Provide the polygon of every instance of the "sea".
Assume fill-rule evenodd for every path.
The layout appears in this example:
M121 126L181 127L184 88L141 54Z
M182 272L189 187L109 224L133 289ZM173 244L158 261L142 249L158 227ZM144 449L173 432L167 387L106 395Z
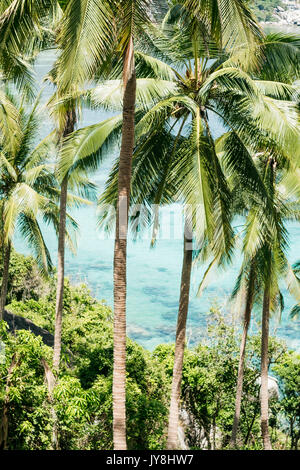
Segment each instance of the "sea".
M183 249L182 234L182 219L177 205L163 211L160 235L154 248L150 246L151 234L147 233L141 239L135 240L130 236L128 246L127 332L130 337L149 350L153 350L158 344L174 342L178 307ZM108 235L99 229L97 222L98 218L96 203L76 210L72 212L80 228L77 238L77 251L76 255L66 250L66 274L74 284L85 283L97 299L102 300L109 306L113 307L113 253L114 243L113 234ZM195 264L192 275L192 284L187 329L187 342L190 347L202 341L206 341L206 331L210 308L219 308L229 322L240 322L240 307L228 301L240 267L241 258L238 253L226 269L212 271L205 290L200 297L197 297L198 286L207 267ZM45 105L53 92L52 86L44 80L56 59L56 52L51 50L40 53L35 68L36 77L42 92L41 104L40 135L41 139L50 133L54 126L51 117L47 114ZM282 284L285 301L285 307L280 320L277 314L271 321L271 333L286 341L289 348L300 351L300 320L293 320L288 316L294 302ZM100 195L110 170L117 157L116 149L112 149L97 171L91 178L98 186ZM290 223L288 227L290 238L289 261L293 263L300 259L300 224ZM112 115L112 113L83 109L79 127L95 124ZM57 259L57 238L51 227L43 226L44 235L54 263ZM14 243L16 250L25 254L31 253L20 234L16 234ZM222 133L223 129L221 122L211 116L215 138ZM260 322L260 311L254 314L251 331L258 331ZM240 229L241 221L236 221L235 225L236 231Z

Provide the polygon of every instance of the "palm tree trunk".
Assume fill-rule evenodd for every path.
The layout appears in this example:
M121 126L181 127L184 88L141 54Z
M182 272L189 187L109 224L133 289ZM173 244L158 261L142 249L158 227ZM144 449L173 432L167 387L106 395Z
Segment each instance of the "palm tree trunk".
M236 391L235 409L235 413L232 432L230 443L231 447L236 447L237 443L237 435L239 426L243 387L244 367L246 347L249 326L250 324L252 307L253 303L254 287L255 275L254 266L252 263L250 270L248 287L247 292L247 296L244 315L244 322L242 338L240 348L240 354L238 370L237 386Z
M60 203L60 218L59 223L58 246L58 255L57 278L56 305L55 325L54 346L53 363L54 369L58 371L60 362L61 350L62 315L63 309L64 280L65 249L65 238L66 216L66 208L68 184L68 180L66 176L61 184Z
M4 316L4 311L6 303L8 286L9 268L10 263L11 247L11 243L9 240L8 242L3 248L3 273L1 289L0 306L0 320L3 320Z
M263 442L264 450L272 450L269 432L269 421L268 386L268 368L269 364L268 355L269 326L270 297L270 287L268 284L265 288L263 304L262 327L261 354L261 430Z
M178 431L179 409L182 375L186 333L186 325L188 312L191 274L193 251L191 246L192 240L192 236L187 233L188 225L186 220L185 225L184 248L180 295L179 307L177 325L174 364L173 371L173 375L169 413L167 448L169 450L173 450L178 448Z
M126 435L126 408L125 404L126 400L126 291L127 281L126 277L128 216L130 195L132 160L134 144L135 118L136 86L136 79L133 50L133 40L131 37L124 60L124 81L123 115L122 138L119 166L118 195L118 201L116 219L116 232L114 252L114 358L113 381L113 428L114 450L127 450Z
M58 371L59 369L61 353L61 342L62 322L63 306L64 284L65 253L65 243L66 221L67 194L68 190L68 177L66 174L61 185L60 202L60 214L58 240L58 256L57 279L56 302L55 327L53 362L54 370ZM75 110L71 110L67 112L66 121L63 137L66 137L73 132L76 120Z
M11 364L8 370L7 378L6 382L4 399L3 400L3 405L1 421L0 428L0 450L8 450L8 440L9 410L9 395L11 383L13 372L16 366L18 366L20 359L18 359L15 353L12 358Z
M51 438L52 446L52 450L59 450L58 430L57 425L57 417L56 412L54 406L53 394L52 394L55 384L55 377L51 369L43 357L41 363L44 369L45 376L45 380L47 384L48 392L48 400L50 404L50 409L51 417L53 422L52 431L52 440Z

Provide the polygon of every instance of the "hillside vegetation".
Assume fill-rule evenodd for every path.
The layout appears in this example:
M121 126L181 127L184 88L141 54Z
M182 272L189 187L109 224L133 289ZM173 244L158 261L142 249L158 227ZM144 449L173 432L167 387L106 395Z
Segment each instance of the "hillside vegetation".
M65 285L63 332L63 358L58 385L50 398L47 383L47 365L52 365L52 350L30 331L17 331L15 335L8 331L5 322L0 323L0 338L6 345L6 358L0 366L0 408L8 417L8 434L7 447L12 450L39 450L52 448L54 426L59 437L59 449L112 449L112 399L111 395L113 362L112 312L109 307L93 298L85 285L72 286L67 279ZM239 334L235 327L214 308L207 315L207 343L186 350L183 370L182 411L185 418L181 424L184 430L186 443L190 448L224 449L228 446L234 410L235 383L238 364L239 346ZM168 405L172 376L172 365L174 354L174 344L161 344L151 353L127 338L127 409L128 443L130 449L162 449L165 445ZM278 449L296 448L300 435L300 397L297 385L300 374L300 356L286 349L283 343L271 337L269 351L274 376L280 381L281 391L280 402L275 395L270 402L270 422L274 447ZM55 274L48 282L36 276L34 285L39 286L40 297L35 289L32 296L15 288L17 281L27 285L29 272L38 272L33 260L14 253L14 262L11 268L8 311L31 320L37 325L53 333L55 309ZM242 404L241 447L245 449L261 449L259 410L260 340L259 335L253 335L248 343L245 376L245 399Z
M261 21L270 21L275 18L273 18L273 16L274 8L278 6L284 8L284 3L280 0L255 0L250 3L254 3L253 8L256 15L260 22Z

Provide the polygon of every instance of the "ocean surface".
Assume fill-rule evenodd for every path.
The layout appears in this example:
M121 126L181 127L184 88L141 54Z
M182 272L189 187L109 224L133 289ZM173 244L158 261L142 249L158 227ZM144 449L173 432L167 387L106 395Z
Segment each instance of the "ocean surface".
M128 335L151 351L160 343L173 342L175 338L176 321L179 295L182 257L181 221L174 206L171 218L172 236L168 237L168 221L169 214L165 214L162 225L162 235L155 248L150 248L150 238L137 241L130 240L128 246L128 286L127 309ZM90 288L94 296L99 299L104 299L109 306L113 306L113 252L114 240L97 229L96 205L77 209L73 214L80 226L76 257L67 250L66 257L66 273L74 283L85 282ZM187 335L190 346L205 338L207 315L211 306L218 306L224 313L238 321L238 309L228 304L228 298L237 276L241 259L237 258L225 271L213 273L207 288L200 298L196 297L197 289L205 269L195 266L193 271ZM271 321L271 333L276 333L278 337L286 340L289 347L300 350L300 321L289 320L289 312L294 303L284 289L286 306L280 324L276 318ZM35 68L38 81L43 90L41 103L46 103L54 90L43 81L55 59L55 51L48 51L40 54ZM300 225L289 224L290 243L289 261L292 263L300 259ZM116 157L114 151L91 178L99 187L99 194L104 186L107 175ZM96 123L108 117L109 113L96 111L84 110L79 127ZM54 233L50 228L44 227L44 234L54 262L56 262L57 241ZM40 138L48 135L53 127L50 117L44 111L41 115L41 125ZM15 243L16 250L26 254L30 252L21 237L16 234ZM222 132L222 125L216 119L213 123L215 137ZM259 311L253 321L253 332L259 322Z

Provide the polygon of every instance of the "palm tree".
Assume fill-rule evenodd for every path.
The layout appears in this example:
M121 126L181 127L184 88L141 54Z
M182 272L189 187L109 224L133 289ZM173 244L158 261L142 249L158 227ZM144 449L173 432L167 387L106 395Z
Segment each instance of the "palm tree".
M178 69L184 60L187 68L185 76L167 63L149 56L139 51L135 53L138 73L149 78L137 80L137 96L138 106L136 132L137 138L134 161L139 171L133 170L132 189L136 177L144 196L143 200L149 200L158 204L162 201L166 181L182 167L179 193L187 195L187 201L204 201L207 209L205 215L211 215L213 205L216 212L219 207L224 209L222 213L225 230L218 234L219 239L230 230L226 213L228 206L220 196L216 197L218 203L212 204L212 200L216 192L215 185L201 195L202 179L210 177L211 166L208 166L208 161L218 161L207 149L212 148L212 133L209 128L209 119L205 111L213 112L223 118L225 125L235 129L234 139L239 143L241 156L239 162L233 153L227 152L227 163L231 171L244 176L244 181L251 190L259 190L261 194L265 194L264 186L254 166L246 145L253 139L253 127L247 132L247 123L255 111L255 122L259 118L255 131L260 133L263 126L274 135L274 129L279 129L278 135L282 136L284 130L295 123L286 122L283 127L270 108L276 109L280 102L265 99L264 94L272 97L288 99L293 92L292 87L267 82L263 83L253 80L235 65L233 60L220 59L208 68L206 54L207 48L200 39L197 48L200 60L195 62L195 68L199 69L197 74L192 70L193 48L190 41L183 41L184 24L179 33L173 33L173 41L167 46L160 41L156 44L158 53L171 64L178 63ZM117 116L102 123L78 131L69 139L64 151L62 166L65 173L74 160L76 165L88 159L93 166L101 154L100 147L117 134L121 117ZM171 136L175 125L179 127L189 116L193 117L193 132L189 132L189 140L178 154L180 158L172 160L173 152L162 155L163 144L157 146L156 155L152 154L152 159L147 159L150 138L161 143ZM99 107L118 109L122 106L122 90L119 80L112 80L105 83L90 92L89 99ZM192 162L191 155L195 155L195 148L198 152L202 173L200 179L200 197L192 196L185 181L190 180L190 189L199 176L197 160L189 166L190 174L187 179L187 162ZM116 207L116 198L118 183L118 165L116 165L103 200L107 202L113 201ZM214 215L209 218L204 230L198 235L201 240L208 234L214 233ZM228 193L222 174L216 162L216 179L223 188L222 195ZM151 180L149 170L156 172L154 178L157 182L155 195L149 189ZM214 57L216 47L210 43L210 57ZM224 244L214 244L214 250L221 252ZM204 146L197 145L200 135ZM199 107L199 102L207 100L206 104ZM199 74L199 83L194 79ZM178 135L180 139L184 125ZM242 134L248 138L241 139ZM147 175L146 179L140 176ZM187 154L186 147L190 149ZM133 194L133 200L137 200Z
M221 230L225 235L230 233L229 223L230 217L228 210L228 202L229 194L223 175L216 164L214 179L210 182L211 175L207 174L207 179L204 179L205 175L205 169L199 179L204 187L202 195L195 190L197 179L193 173L186 170L192 161L191 154L191 149L200 151L197 145L200 135L199 133L193 144L189 141L188 146L181 155L181 159L173 173L182 173L182 193L186 195L186 201L195 205L198 201L204 202L205 210L204 211L206 218L209 213L209 206L210 200L213 200L212 207L217 201L219 212L219 220L215 215L215 227L209 225L209 218L206 222L207 231L205 235L213 246L214 255L218 259L223 261L224 254L228 253L230 256L231 236L224 237L221 245L217 245L218 238ZM219 116L223 114L224 123L226 127L230 126L229 122L231 121L234 127L238 124L239 130L234 137L238 137L240 146L239 153L230 156L230 164L235 166L238 161L241 168L234 170L239 170L239 181L248 179L247 185L251 186L257 190L266 195L259 179L254 178L255 175L251 163L246 155L248 151L246 147L240 138L242 127L247 121L251 119L251 111L248 110L248 119L244 113L234 115L228 108L234 101L233 96L229 99L230 92L227 94L228 104L227 106L224 102L225 89L223 89L223 95L221 99L221 113L216 107L216 96L212 97L213 107L209 102L201 103L200 110L195 112L194 125L194 132L201 128L200 122L203 121L203 127L206 131L206 137L208 141L208 148L214 149L214 145L205 108L215 111ZM184 345L186 314L187 316L187 307L179 310L176 337L175 364L174 369L169 422L168 445L169 448L176 448L177 442L178 406L180 394L179 384L181 380L181 375ZM186 89L190 89L190 82L195 79L196 73L192 76L189 69L186 77L191 79L189 83L186 83ZM189 285L185 280L185 276L182 276L182 286L185 286L188 295ZM212 188L212 181L216 186L217 195L215 195L213 189L209 195L209 187ZM205 149L205 139L202 135L202 144L201 155L203 163L203 146ZM207 161L213 161L213 156L208 157L209 153L207 151ZM239 160L233 162L232 158L239 154ZM246 167L242 168L243 164L247 165L248 175L245 173ZM178 106L182 111L183 104L179 102ZM199 76L204 71L199 66ZM207 74L208 78L210 72L208 67ZM225 115L224 111L232 115ZM246 126L242 131L247 131ZM157 191L157 195L162 194ZM176 351L180 351L177 356ZM203 86L205 89L205 81ZM243 163L243 156L245 159Z
M150 111L146 113L137 125L137 131L143 135L136 147L133 162L133 177L132 181L133 201L137 204L143 203L147 205L173 202L183 197L195 207L200 199L198 190L198 173L197 161L194 157L197 146L192 139L194 129L184 138L184 125L188 115L193 113L187 108L185 117L183 104L181 109L182 113L176 116L176 110L179 106L179 100L183 103L183 96L178 92L179 99L175 97L163 100L163 105L170 107L165 114L161 113L155 121L155 126L147 126L147 119L154 121L153 113L161 109L161 102L157 103ZM262 132L252 124L254 128L250 126L252 107L242 114L240 110L232 111L232 106L225 108L222 102L222 108L225 123L230 123L237 131L233 138L239 149L233 152L228 151L227 157L229 166L235 165L234 173L249 191L258 190L264 198L266 192L262 182L251 161L251 156L247 148L249 142L256 146L254 139L255 132ZM185 328L188 305L189 281L192 259L192 253L185 250L182 274L181 295L176 338L185 338ZM107 204L116 204L117 164L109 179L106 191L100 200ZM172 411L177 408L177 417L179 399L178 384L180 380L178 370L182 369L182 362L177 361L174 382L172 405ZM208 132L209 140L205 135L201 135L201 155L207 155L207 159L213 159L212 152L215 143ZM203 167L202 178L206 177L205 183L212 189L221 177L221 169L212 180ZM220 222L211 229L210 241L215 244L221 231L217 229L225 219L219 218ZM212 201L218 201L219 194L211 189ZM232 102L235 91L233 86L231 98L228 93L228 104ZM219 256L214 252L218 260L224 253L221 247ZM176 343L178 348L180 343L183 352L184 340ZM209 126L208 119L204 115L203 120L205 124ZM157 226L157 211L154 220L154 225ZM177 123L177 134L172 133ZM207 209L212 211L213 203L211 207L207 203ZM236 162L236 154L239 154L240 160ZM218 220L212 214L210 220ZM193 121L197 123L197 112ZM143 136L144 125L147 130ZM172 102L173 98L176 104L176 108ZM171 119L172 113L176 117ZM225 134L226 140L229 135ZM183 353L179 357L183 358ZM213 249L216 250L216 244Z
M299 45L299 37L295 35L276 34L272 33L266 37L262 43L261 47L263 51L263 62L258 74L265 80L276 80L286 84L294 82L297 79L299 72L292 64L298 62L300 52ZM263 282L259 277L256 267L256 255L252 258L246 256L233 294L234 299L238 293L245 295L245 308L243 318L243 330L240 348L240 353L237 382L235 409L235 414L230 443L232 447L236 447L240 416L242 397L244 364L247 338L250 323L252 307L256 297L255 292L260 292L260 283ZM297 133L289 134L280 142L281 139L272 140L268 142L268 136L260 134L256 136L257 143L261 141L261 153L264 154L268 148L277 148L276 152L280 154L282 158L289 156L295 162L298 160L294 149L298 147L299 136ZM241 194L238 187L233 198L238 207L241 203ZM242 215L244 215L245 194L242 194L243 203L242 203ZM252 205L251 204L248 199L246 203L248 212ZM293 99L296 100L297 96L296 93ZM281 147L277 145L281 143ZM264 324L266 328L266 322Z
M297 269L293 269L288 262L286 255L288 244L288 238L285 224L286 220L299 220L299 183L297 177L297 162L293 161L294 155L287 152L287 147L282 151L277 148L269 142L269 148L256 156L257 163L268 192L269 198L272 203L274 212L274 223L271 234L266 232L264 216L259 205L253 200L251 201L246 223L244 246L245 255L243 264L233 295L244 291L246 286L246 295L244 321L244 327L241 345L237 387L235 415L231 440L231 445L236 446L241 405L243 381L243 373L246 343L252 308L255 303L262 306L261 380L261 427L264 447L265 451L271 449L271 445L268 427L268 370L269 366L268 355L269 320L270 312L282 307L282 297L279 287L279 280L284 278L291 293L298 300L300 296L300 282L297 276ZM248 256L249 250L252 255Z
M246 346L251 317L251 314L254 301L254 296L257 285L257 278L255 275L255 261L253 259L247 266L243 266L240 276L244 276L246 294L243 318L243 326L242 337L240 347L240 353L238 369L237 382L235 406L235 413L230 444L232 447L236 447L237 441L237 435L239 426L242 398L244 371L244 367L246 350ZM235 289L232 297L235 297L238 289ZM239 289L240 285L238 285Z
M31 82L32 78L22 57L25 51L27 55L33 54L34 49L40 50L43 43L36 45L41 40L32 36L32 32L36 32L37 37L41 36L43 31L42 22L47 18L48 24L57 17L61 17L69 2L52 0L41 0L37 1L27 0L6 1L1 12L0 23L1 38L0 49L0 62L4 67L7 77L16 81L24 81L25 76L27 87ZM54 367L58 369L60 360L61 340L61 328L63 295L64 273L64 250L66 230L66 204L68 197L67 193L68 183L67 177L62 181L60 195L60 219L58 239L59 239L58 254L58 277L56 311L56 320L54 354ZM75 107L71 104L65 109L60 109L60 118L58 126L58 140L62 140L66 136L74 130L76 119ZM58 96L62 97L65 94L70 93L70 89L65 88L65 84L62 79L59 84ZM62 32L64 34L64 28L67 23L63 23ZM56 41L61 45L59 36ZM60 71L58 65L56 73ZM11 58L15 58L12 64ZM67 16L64 16L65 22ZM13 74L9 73L11 70Z
M35 59L40 51L53 45L54 41L54 30L57 19L61 13L61 9L57 0L2 0L0 7L0 59L1 81L7 82L8 81L13 82L22 93L26 90L27 96L34 100L34 91L35 85L33 73L31 67Z
M136 36L139 32L140 27L146 25L148 14L147 9L148 1L144 0L135 1L131 0L125 0L119 3L122 10L118 10L121 24L121 44L123 57L123 113L122 136L119 162L118 183L118 200L116 216L116 223L114 257L114 359L113 382L113 421L114 449L119 450L127 449L126 436L126 327L127 256L127 232L130 197L132 158L133 154L135 133L136 80L136 75L134 53L134 44Z
M136 36L147 22L148 14L148 2L144 0L135 1L131 0L123 0L119 2L96 2L86 1L80 4L80 15L78 15L77 1L73 0L67 8L64 32L60 35L65 46L60 62L61 64L58 83L63 94L72 93L88 78L92 78L96 68L103 68L105 62L109 63L111 57L123 58L123 109L122 140L120 153L119 192L119 202L117 212L114 266L114 366L113 391L114 413L114 445L116 449L126 449L125 385L125 367L126 319L126 254L127 224L130 193L131 162L134 143L134 127L136 92L136 78L134 56L134 44Z
M0 304L0 311L2 319L6 301L9 266L13 235L17 225L20 232L33 250L37 260L43 272L47 273L52 265L50 255L45 243L38 220L38 216L43 218L45 223L51 223L56 229L58 221L58 210L57 203L59 196L59 191L51 163L46 163L49 156L49 140L42 141L34 150L32 147L39 128L39 115L37 111L38 100L29 113L25 111L22 104L18 109L16 104L12 104L15 98L11 97L11 106L14 106L18 119L20 133L12 133L8 140L4 134L0 140L0 161L1 183L0 187L1 201L1 215L3 262L3 271ZM76 222L69 217L69 222L76 228Z
M207 162L214 160L212 132L205 132L210 125L209 119L202 109L197 114L198 102L198 89L194 97L190 91L190 83L194 83L191 69L187 69L186 76L179 76L173 68L158 60L142 54L144 60L138 63L139 71L147 71L150 76L156 76L156 82L160 89L159 93L154 93L149 80L147 88L137 85L139 103L136 128L137 140L133 160L132 199L135 203L160 204L184 198L187 203L197 206L198 201L205 201L206 215L208 222L205 229L195 231L196 238L202 241L208 237L212 244L215 255L220 261L224 254L223 247L232 240L230 235L227 242L221 243L222 237L230 229L226 223L222 230L216 230L219 224L230 220L229 200L223 205L219 202L225 191L216 191L216 181L226 189L222 170L216 160L216 173L212 174ZM274 128L279 129L278 138L285 132L275 120L272 111L262 105L259 128L256 117L252 118L253 109L258 107L258 99L264 101L264 95L257 88L260 84L235 68L223 72L221 64L215 64L205 70L203 89L207 83L214 83L212 95L207 97L206 107L224 118L224 124L234 130L231 137L235 144L235 151L231 150L229 144L226 154L226 163L229 169L250 192L254 190L260 194L262 203L266 196L266 191L248 150L249 142L255 147L254 135L261 132L263 125L275 137ZM97 150L97 139L102 146L106 139L116 135L121 118L117 116L101 123L76 132L69 142L64 155L66 168L71 160L89 159L93 163ZM121 103L119 82L113 81L100 86L91 93L92 98L101 106L117 108ZM118 164L116 164L108 181L107 188L100 201L116 206L118 181ZM270 94L285 95L281 84L268 84ZM225 73L238 77L237 82L222 80L218 83L219 93L215 92L219 74L222 78ZM256 89L255 93L248 94L248 87L243 87L244 79ZM189 284L183 275L184 294L183 298L188 299L187 293ZM224 217L214 216L225 204ZM193 125L190 129L185 124L190 116L193 120ZM295 122L286 122L286 128L295 126ZM275 100L270 100L271 106L280 106ZM191 257L187 256L185 260L191 263ZM157 227L157 214L153 223ZM238 147L239 160L235 159ZM188 265L183 272L189 273ZM188 304L183 302L185 312ZM170 80L162 80L162 75ZM177 125L177 130L174 135L174 130ZM199 160L201 173L199 174Z
M49 103L56 120L57 138L61 148L65 139L74 131L77 119L77 110L79 103L74 96L87 79L92 78L92 70L102 61L98 59L103 52L107 55L108 46L104 45L106 38L110 44L108 32L110 23L110 9L107 2L96 2L88 0L82 1L74 0L70 2L59 2L64 14L59 25L59 31L56 41L61 52L50 77L57 87L56 93ZM60 215L58 239L58 253L56 307L53 363L55 368L58 372L61 356L61 335L63 308L65 253L66 206L68 197L68 186L71 177L78 182L80 178L78 172L72 175L65 173L61 180L60 203Z
M65 269L65 241L66 219L66 212L68 193L68 176L67 174L61 182L60 195L60 207L59 211L60 215L59 220L58 245L57 280L55 322L54 346L53 357L53 365L55 370L58 371L59 369L61 353L61 340L62 326L63 304ZM64 128L62 135L58 138L61 141L73 132L76 120L76 115L74 109L71 108L66 112Z
M200 60L198 56L199 36L205 37L205 28L216 41L233 49L237 44L257 46L256 40L263 37L244 2L216 2L212 10L212 2L198 2L186 0L182 2L174 2L178 12L178 3L182 3L183 9L179 10L185 21L191 21L190 29L191 48L194 52L194 58L195 70L193 78L197 82L198 77L203 73L206 65L201 69ZM191 272L192 255L188 256L184 250L184 260L181 283L181 293L176 333L175 354L171 399L169 417L169 423L167 447L173 450L177 445L177 434L180 391L185 338L185 330L188 307L188 303L183 300L189 297L189 283L186 278ZM252 281L250 281L246 311L244 334L244 338L246 338L253 292ZM208 124L208 120L204 118L207 133L212 147L214 146L212 136ZM216 189L226 197L226 186ZM200 113L204 116L206 111L204 106L200 106ZM225 224L219 224L224 230L226 226L226 219L222 219ZM209 47L204 38L203 42L208 52ZM225 254L229 245L222 245ZM174 22L171 12L166 16ZM181 23L180 32L185 26ZM196 128L200 128L199 119ZM241 356L243 353L243 347L241 347ZM199 27L198 22L203 24Z
M2 0L0 7L0 55L2 55L5 50L15 58L23 52L25 51L34 33L39 34L41 27L41 21L46 18L49 18L49 14L51 10L53 11L58 6L58 2L53 0Z

